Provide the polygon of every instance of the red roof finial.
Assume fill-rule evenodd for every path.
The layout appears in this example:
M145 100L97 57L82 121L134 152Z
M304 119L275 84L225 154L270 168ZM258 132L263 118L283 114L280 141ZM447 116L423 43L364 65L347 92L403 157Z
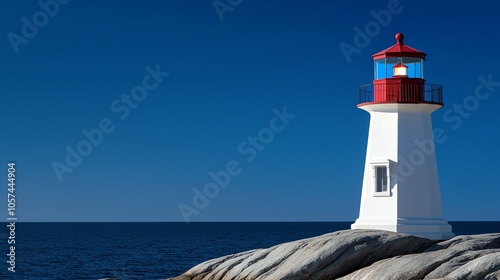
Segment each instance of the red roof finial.
M396 41L397 39L397 44L403 45L404 34L400 32L399 32L395 35Z

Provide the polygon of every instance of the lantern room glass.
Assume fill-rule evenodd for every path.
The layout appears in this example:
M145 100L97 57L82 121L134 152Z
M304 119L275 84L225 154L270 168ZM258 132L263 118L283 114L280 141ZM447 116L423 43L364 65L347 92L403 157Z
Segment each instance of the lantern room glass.
M407 78L417 78L424 79L424 59L420 58L410 57L387 57L380 59L374 61L374 79L376 80L388 78L393 78L393 67L400 63L401 63L408 67L407 70Z

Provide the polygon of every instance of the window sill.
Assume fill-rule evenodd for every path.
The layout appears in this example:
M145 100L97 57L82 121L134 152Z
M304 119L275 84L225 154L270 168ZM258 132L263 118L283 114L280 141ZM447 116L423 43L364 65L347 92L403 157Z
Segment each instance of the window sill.
M391 197L391 193L389 192L374 192L373 195L375 197Z

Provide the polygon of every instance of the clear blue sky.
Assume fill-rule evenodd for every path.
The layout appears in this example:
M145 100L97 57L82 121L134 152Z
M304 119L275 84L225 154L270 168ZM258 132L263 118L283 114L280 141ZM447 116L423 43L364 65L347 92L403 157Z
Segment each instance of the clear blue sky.
M455 105L471 101L481 76L500 82L498 27L500 23L497 2L401 1L397 12L348 61L338 46L343 42L354 46L355 27L363 28L375 18L369 12L387 9L388 1L232 1L222 20L211 1L116 1L73 1L48 7L53 15L44 18L42 7L35 1L7 1L0 10L1 48L0 78L1 106L1 163L2 197L6 197L7 162L13 160L17 163L18 218L23 221L183 221L178 204L192 205L194 187L201 190L212 180L208 173L222 171L231 160L238 162L240 171L216 197L209 199L209 205L190 217L192 221L353 221L358 215L369 119L368 113L357 109L357 87L374 79L371 55L395 43L394 35L401 28L407 44L427 53L426 82L444 85L446 107L433 114L434 126L442 128L447 136L446 141L436 146L444 214L448 220L500 220L499 148L498 110L500 87L464 118L451 110L446 120L445 113ZM61 182L53 169L54 161L66 165L67 145L73 149L86 138L82 132L98 128L102 119L109 127L102 140L71 172L63 173ZM285 105L289 114L297 115L260 151L240 153L237 146L250 150L249 136L267 132L275 108L281 112ZM128 105L120 98L143 84L149 65L154 72L157 65L166 77L139 102ZM33 24L34 17L40 27L35 33L26 26L23 34L23 17ZM6 199L0 199L0 209L6 217ZM157 80L149 79L150 87Z

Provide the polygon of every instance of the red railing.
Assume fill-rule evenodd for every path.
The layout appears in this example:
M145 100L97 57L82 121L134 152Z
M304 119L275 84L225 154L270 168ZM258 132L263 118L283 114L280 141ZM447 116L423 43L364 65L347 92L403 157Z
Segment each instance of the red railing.
M434 84L368 84L359 87L359 103L357 104L378 102L383 103L429 103L443 105L442 86Z

